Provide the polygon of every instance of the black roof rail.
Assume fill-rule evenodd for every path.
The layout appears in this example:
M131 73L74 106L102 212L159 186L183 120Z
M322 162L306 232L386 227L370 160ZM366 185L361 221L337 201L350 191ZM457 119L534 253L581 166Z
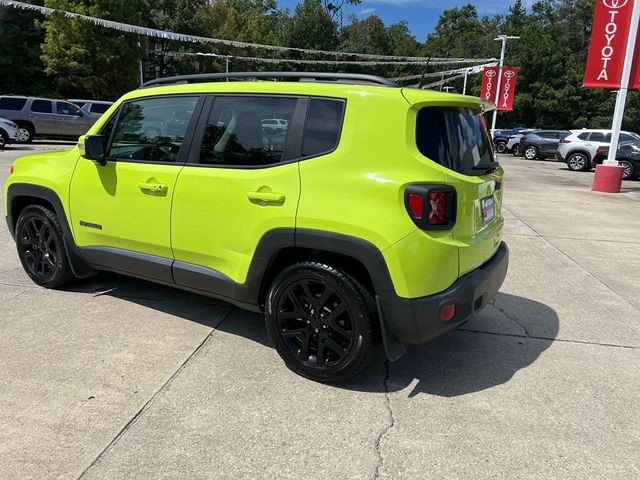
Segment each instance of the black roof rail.
M182 75L155 79L146 82L139 88L161 85L180 83L189 83L207 81L212 81L239 78L296 78L300 81L332 81L338 83L370 85L394 86L398 86L395 82L383 77L363 74L341 73L313 72L231 72L227 73L213 73Z

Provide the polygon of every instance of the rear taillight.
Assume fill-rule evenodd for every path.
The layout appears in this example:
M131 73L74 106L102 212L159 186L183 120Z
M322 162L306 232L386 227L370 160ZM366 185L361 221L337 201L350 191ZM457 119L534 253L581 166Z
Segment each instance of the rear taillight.
M566 138L562 138L560 141L560 143L565 144L571 143L571 140L570 140Z
M520 142L525 142L527 141L527 137L526 136L522 136L520 139Z
M416 225L423 230L436 229L447 229L452 228L455 223L456 209L456 192L454 188L442 185L409 185L405 191L405 204L408 214Z
M607 154L609 149L607 148L609 147L598 147L596 153L599 154Z

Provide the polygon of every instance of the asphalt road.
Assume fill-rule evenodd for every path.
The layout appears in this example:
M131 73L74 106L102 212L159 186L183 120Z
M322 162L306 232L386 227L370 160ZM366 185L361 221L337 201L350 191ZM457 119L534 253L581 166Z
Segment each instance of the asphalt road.
M589 192L593 173L572 173L559 164L504 157L507 240L511 250L511 265L506 283L494 302L473 321L429 345L411 348L399 362L387 363L382 355L356 380L341 386L323 386L290 374L269 344L261 317L203 297L115 275L103 274L60 292L35 287L21 270L5 224L0 227L0 477L8 479L48 478L81 479L233 478L352 479L529 479L640 478L640 182L625 182L623 194L611 195ZM0 152L0 180L5 180L11 160L28 149L55 148L43 144Z

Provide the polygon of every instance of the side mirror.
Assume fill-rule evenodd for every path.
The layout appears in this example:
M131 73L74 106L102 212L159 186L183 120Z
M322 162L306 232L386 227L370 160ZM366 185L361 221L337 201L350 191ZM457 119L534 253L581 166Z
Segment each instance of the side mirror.
M103 136L99 135L86 135L84 138L84 153L82 156L87 159L94 161L100 165L104 166L107 162L105 156L105 151L104 140Z

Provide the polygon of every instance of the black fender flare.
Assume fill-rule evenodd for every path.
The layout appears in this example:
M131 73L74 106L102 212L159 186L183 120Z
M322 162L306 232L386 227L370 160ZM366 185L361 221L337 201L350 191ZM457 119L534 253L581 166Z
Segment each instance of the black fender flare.
M63 231L63 240L65 248L73 273L79 278L87 278L93 275L95 272L87 263L75 243L65 210L59 197L56 192L49 188L38 185L21 183L14 183L9 186L7 190L7 224L11 235L15 240L15 228L17 220L17 216L14 211L15 200L20 197L27 197L40 199L45 201L52 205L55 213L59 220Z

